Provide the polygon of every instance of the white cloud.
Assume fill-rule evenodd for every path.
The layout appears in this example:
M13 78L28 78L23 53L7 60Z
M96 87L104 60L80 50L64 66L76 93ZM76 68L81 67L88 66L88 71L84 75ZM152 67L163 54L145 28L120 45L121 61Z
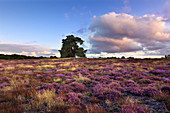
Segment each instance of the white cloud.
M157 17L154 15L134 16L125 13L117 14L114 12L112 12L107 14L103 15L98 18L94 18L94 22L91 24L89 28L93 34L89 37L90 42L92 46L91 51L93 53L108 52L106 53L125 52L132 52L142 50L148 50L146 51L153 50L159 50L166 49L170 48L168 44L170 41L170 30L164 25L166 24L163 17Z
M154 51L149 51L149 53L147 53L143 51L138 51L136 52L128 52L116 53L112 53L102 52L99 54L87 54L87 57L93 58L94 56L95 58L102 57L104 58L109 57L114 57L121 58L123 56L127 57L126 58L130 57L139 58L160 58L166 56L164 55L160 55L158 54Z
M36 56L45 56L58 55L59 58L58 52L59 53L56 49L52 49L50 48L44 47L37 45L29 45L21 44L5 43L0 43L0 52L4 54L15 54L13 53L25 55Z

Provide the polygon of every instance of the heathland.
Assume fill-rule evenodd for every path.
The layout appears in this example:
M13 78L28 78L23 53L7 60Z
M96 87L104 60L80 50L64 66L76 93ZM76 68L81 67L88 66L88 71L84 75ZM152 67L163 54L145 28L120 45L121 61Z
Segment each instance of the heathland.
M170 62L166 59L117 59L95 58L59 58L57 59L36 59L14 60L0 60L0 113L29 113L34 112L69 113L111 113L115 112L120 113L164 113L170 111Z

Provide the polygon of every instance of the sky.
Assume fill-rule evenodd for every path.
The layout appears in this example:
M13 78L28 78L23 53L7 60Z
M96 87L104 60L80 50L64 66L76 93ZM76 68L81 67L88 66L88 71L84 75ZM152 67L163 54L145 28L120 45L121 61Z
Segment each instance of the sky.
M141 58L150 57L159 58L164 56L170 53L170 0L0 0L0 53L5 54L19 54L35 56L48 56L55 55L60 58L59 50L63 47L61 41L68 35L73 35L81 38L85 41L83 47L89 51L86 53L87 57L110 57L114 56L119 57L123 56L128 57L137 57Z

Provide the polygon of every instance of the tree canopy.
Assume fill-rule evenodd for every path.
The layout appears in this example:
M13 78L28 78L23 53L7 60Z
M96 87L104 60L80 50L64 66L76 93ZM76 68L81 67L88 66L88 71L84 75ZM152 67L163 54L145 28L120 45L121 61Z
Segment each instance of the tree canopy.
M83 47L79 47L78 43L79 44L82 45L84 41L80 38L78 37L74 37L74 35L69 35L65 37L67 37L67 38L62 40L62 47L60 51L59 49L60 55L61 53L61 58L74 57L78 56L79 57L86 57L85 53L86 53L87 50L83 50L85 49Z

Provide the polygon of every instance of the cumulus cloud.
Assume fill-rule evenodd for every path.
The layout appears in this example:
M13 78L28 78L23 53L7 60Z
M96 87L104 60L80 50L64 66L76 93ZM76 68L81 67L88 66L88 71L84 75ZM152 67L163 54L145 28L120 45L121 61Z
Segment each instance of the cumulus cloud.
M0 43L0 52L5 54L6 53L11 54L9 53L14 53L26 55L37 56L48 56L55 55L57 54L58 56L58 51L55 49L47 48L37 45L30 45L18 44L4 43Z
M92 46L91 52L96 53L105 52L109 53L122 52L130 52L142 50L157 50L165 48L169 48L168 44L170 41L170 34L169 29L164 25L166 24L163 17L157 17L154 15L134 16L125 13L117 14L115 12L111 12L111 13L106 14L94 19L94 22L90 25L89 30L93 33L89 38L90 42Z

